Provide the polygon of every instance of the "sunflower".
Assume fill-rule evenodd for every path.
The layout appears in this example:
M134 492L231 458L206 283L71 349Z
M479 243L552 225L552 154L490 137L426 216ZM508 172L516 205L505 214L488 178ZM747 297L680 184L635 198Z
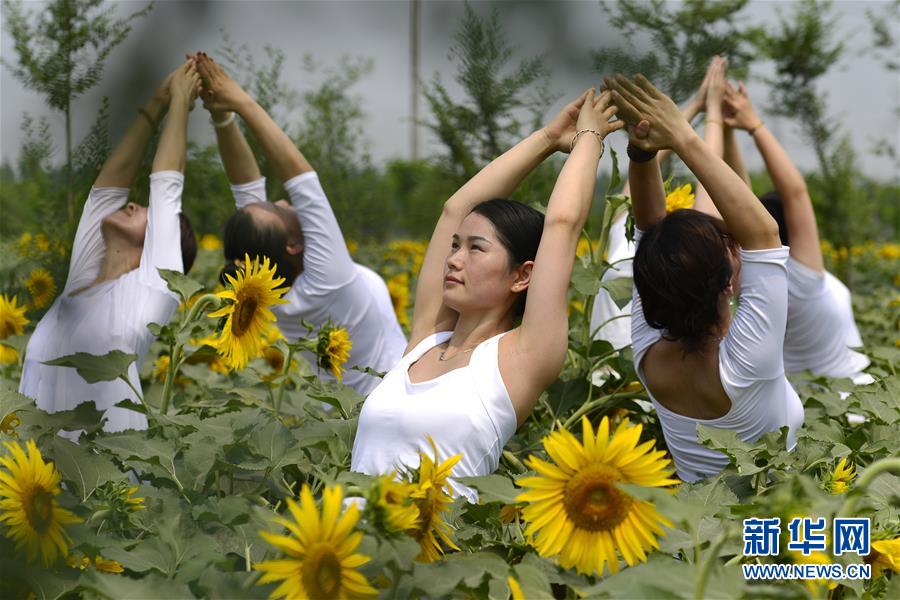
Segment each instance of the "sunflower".
M14 348L0 343L0 365L14 364L18 362L18 351Z
M51 247L51 243L48 237L44 233L40 233L35 236L34 241L34 247L41 253L46 253L50 251Z
M575 567L580 574L602 574L606 562L612 574L618 571L617 549L629 566L646 559L647 550L659 547L656 537L664 534L661 525L672 526L670 521L658 513L654 505L634 498L617 487L617 482L657 488L678 483L670 477L669 460L664 458L664 451L654 451L655 439L638 445L642 426L632 426L627 419L621 422L610 438L608 417L604 417L595 435L591 422L583 416L583 444L564 428L543 438L543 445L553 464L531 455L525 463L539 474L521 479L517 484L529 489L518 496L516 500L530 503L522 510L527 523L525 533L535 535L535 545L541 557L560 555L559 562L565 568Z
M848 491L851 482L857 475L855 468L852 462L848 463L846 458L841 458L833 472L827 475L824 484L826 491L835 494L842 494Z
M293 520L277 517L275 522L287 528L292 535L279 535L260 530L260 536L285 554L285 558L256 563L255 569L265 572L258 583L282 582L273 592L271 597L304 598L323 599L377 596L377 592L356 568L370 561L370 557L354 553L363 538L363 532L352 531L359 519L358 507L353 503L341 514L343 491L340 485L324 490L321 515L309 486L305 484L301 490L299 506L291 497L286 501Z
M392 277L387 281L387 285L392 303L400 326L407 326L409 323L408 309L409 305L409 273L403 272Z
M256 258L251 262L249 256L245 254L244 269L238 272L236 279L226 274L229 285L227 289L215 295L219 298L230 301L223 308L208 314L211 318L227 317L221 336L212 343L219 354L223 356L231 369L243 369L249 360L260 353L263 343L263 337L276 319L269 307L274 304L287 303L280 297L289 289L276 287L285 282L284 278L275 278L275 267L270 265L269 259L264 257L261 264Z
M352 342L346 329L334 327L329 324L319 332L317 350L317 363L319 368L329 370L338 381L342 381L343 366L349 359Z
M889 540L880 540L871 542L871 553L865 557L865 561L872 565L872 579L882 576L882 571L886 569L894 571L896 573L900 573L900 537Z
M680 209L690 209L694 204L694 200L695 196L692 192L692 185L689 183L675 189L668 193L666 197L666 209L667 213Z
M168 355L159 355L155 361L152 374L152 378L161 381L165 381L171 361L171 357Z
M19 254L24 257L28 257L30 254L30 250L33 237L30 232L23 232L17 241L17 245Z
M122 573L124 570L121 564L114 560L106 559L99 555L94 558L94 567L98 572L115 573Z
M17 305L17 297L13 296L11 300L6 294L0 294L0 339L4 339L12 335L21 335L24 331L24 326L28 324L29 320L25 317L26 307Z
M508 576L507 581L510 591L511 596L510 600L525 600L525 596L518 581L512 576Z
M124 495L124 500L127 510L134 512L139 510L143 510L146 508L143 503L145 498L141 497L132 497L138 490L138 486L130 486Z
M203 235L200 239L200 246L203 250L210 251L216 251L222 248L222 242L216 235L207 233Z
M90 560L87 556L83 555L79 559L76 553L72 553L66 557L65 561L68 566L73 569L78 569L82 571L86 570L91 564Z
M0 422L0 432L12 437L17 437L17 427L21 424L21 420L17 415L15 411L13 411L6 415Z
M56 286L51 274L46 268L36 268L31 272L29 276L25 281L25 285L32 299L31 303L34 308L40 309L50 304L56 293Z
M421 452L417 489L411 494L419 511L420 519L417 528L411 532L420 545L420 552L416 560L428 563L438 560L443 553L443 549L438 539L455 550L459 550L449 535L452 528L443 520L442 513L449 510L452 499L448 493L449 488L448 479L454 465L462 458L461 454L454 455L442 463L439 462L437 448L432 438L428 436L428 441L434 451L434 459Z
M396 472L385 475L378 478L375 486L376 494L373 505L380 521L384 524L386 528L393 531L402 532L413 530L417 527L419 516L419 510L411 497L416 489L416 485L411 483L396 480Z
M50 566L59 556L66 556L68 552L68 538L62 526L81 521L76 516L67 510L60 508L54 497L60 493L60 476L53 463L45 463L33 439L26 442L27 456L18 443L7 442L3 444L11 454L0 458L0 480L0 521L8 527L7 537L16 542L17 551L24 549L30 562L41 561L44 566Z

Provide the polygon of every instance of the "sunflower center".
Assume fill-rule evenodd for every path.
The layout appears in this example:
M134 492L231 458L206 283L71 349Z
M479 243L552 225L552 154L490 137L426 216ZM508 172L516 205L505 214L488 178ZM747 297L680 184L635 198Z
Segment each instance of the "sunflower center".
M633 502L633 498L615 487L614 483L622 479L618 470L605 465L598 464L586 467L573 476L566 485L563 504L567 516L578 528L591 531L611 530L625 519Z
M25 499L24 508L27 520L33 529L40 534L44 533L52 523L53 511L53 497L51 493L43 488L37 487L32 490L30 497Z
M339 597L341 589L341 564L331 545L325 544L319 544L312 547L303 562L301 577L304 588L310 598L319 598L327 600Z
M257 312L258 302L255 297L250 296L243 298L238 302L234 312L232 323L232 333L236 336L241 336L248 330Z

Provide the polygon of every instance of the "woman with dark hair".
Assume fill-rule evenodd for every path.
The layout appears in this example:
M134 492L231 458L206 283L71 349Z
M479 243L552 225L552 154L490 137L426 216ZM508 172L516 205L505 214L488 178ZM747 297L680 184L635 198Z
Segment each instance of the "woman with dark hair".
M632 334L635 369L654 404L680 479L691 482L716 474L729 463L727 457L700 444L697 438L697 424L734 431L741 440L752 441L764 434L788 426L788 447L795 445L796 431L803 423L803 408L795 391L785 378L782 351L787 310L787 248L781 246L775 222L739 177L699 138L671 100L640 75L632 81L620 75L607 81L614 101L630 128L629 173L638 245L633 265L634 279ZM678 210L666 215L664 186L655 154L661 148L672 148L705 187L725 221L691 210ZM729 300L740 292L740 304L732 317Z
M557 377L565 359L568 344L567 293L578 239L590 209L603 137L623 124L609 121L615 112L606 92L596 97L591 89L563 109L545 128L539 129L481 170L445 203L426 252L418 282L410 342L403 358L364 402L353 448L351 470L375 475L418 466L421 451L429 452L427 436L431 436L441 457L462 454L453 476L487 475L497 469L503 446L530 414L541 393ZM546 216L522 204L504 198L551 153L571 150L550 198ZM453 483L454 492L474 499L474 491Z
M290 288L283 298L288 303L272 306L279 330L291 341L308 335L303 320L321 328L329 321L347 329L352 345L349 364L386 372L400 360L406 340L393 309L387 286L378 274L352 260L337 220L313 168L289 138L260 106L206 54L200 52L196 58L204 83L204 104L210 112L216 131L219 149L238 210L228 220L224 234L225 273L235 274L245 257L267 257L274 262L277 276L283 277ZM283 182L291 201L267 202L265 183L251 149L236 122L234 114L239 115L259 142L275 172ZM379 378L360 371L348 370L342 381L365 395L379 383ZM334 379L330 373L321 373L322 378ZM314 365L315 356L305 353Z
M98 409L105 411L105 430L146 429L147 421L143 414L115 406L124 399L139 402L132 388L140 390L139 367L154 337L147 328L149 323L166 324L178 306L177 296L169 291L157 268L188 272L196 255L196 243L191 225L181 211L188 115L197 93L200 80L193 62L189 61L167 77L138 115L104 164L85 203L73 245L68 276L64 290L38 324L27 346L19 392L37 400L37 406L49 412L68 410L85 401L94 400ZM137 355L139 359L128 368L129 385L121 380L89 384L74 369L43 364L53 359L79 352L102 355L116 349ZM159 121L169 111L152 165L149 208L126 201L148 143Z
M852 378L856 383L871 383L872 376L862 371L870 364L868 357L850 349L862 346L862 341L854 319L850 292L842 282L825 270L813 205L804 178L773 134L758 117L742 82L737 89L726 83L723 96L724 120L727 130L742 129L750 134L764 160L775 190L760 196L760 201L778 223L781 242L790 246L790 253L786 263L788 276L788 311L784 347L785 370L791 374L808 370L817 375ZM746 177L739 151L731 136L732 144L726 143L725 159L739 175Z

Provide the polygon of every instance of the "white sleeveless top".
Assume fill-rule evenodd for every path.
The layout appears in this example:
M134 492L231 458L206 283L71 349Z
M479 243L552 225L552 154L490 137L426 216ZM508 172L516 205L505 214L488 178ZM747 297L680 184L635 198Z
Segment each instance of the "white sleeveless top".
M498 468L500 455L505 444L515 432L517 424L516 415L499 370L498 349L502 333L481 343L473 350L468 366L455 369L428 381L411 383L408 373L409 366L432 348L448 340L453 332L445 331L433 334L422 341L393 368L367 398L360 413L358 427L352 451L351 470L371 475L385 474L397 469L419 467L419 451L431 456L432 450L425 436L430 435L436 444L441 462L458 453L463 455L452 471L454 476L479 476L491 474ZM474 490L450 480L454 495L463 495L473 502L478 498Z

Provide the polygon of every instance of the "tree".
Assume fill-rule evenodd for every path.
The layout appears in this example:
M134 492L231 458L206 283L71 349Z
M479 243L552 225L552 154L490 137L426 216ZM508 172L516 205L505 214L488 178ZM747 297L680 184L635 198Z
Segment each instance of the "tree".
M482 20L467 3L459 31L454 35L455 43L450 50L450 58L457 61L456 81L461 85L466 95L464 102L458 102L451 98L439 75L435 75L430 85L423 86L423 93L436 120L424 124L446 148L449 162L462 178L469 179L485 164L506 150L514 139L521 134L522 122L519 116L524 110L534 121L541 118L554 98L547 89L547 71L541 57L533 57L522 61L508 73L508 67L513 51L501 26L498 13L495 9L487 20Z
M18 58L18 65L3 62L26 87L43 94L48 105L64 113L66 137L66 201L69 225L74 226L72 134L72 102L101 81L106 58L130 34L132 21L149 13L152 8L152 2L145 8L121 19L113 16L114 8L102 8L103 0L53 0L36 14L24 8L21 0L3 0L2 9L7 28L14 41L14 48Z
M634 48L635 44L629 40L629 48L605 48L593 52L594 66L601 72L619 71L631 74L641 72L678 103L688 99L701 84L712 56L719 54L728 58L729 75L744 77L753 56L751 41L759 34L759 28L743 25L740 14L749 0L687 0L676 4L661 0L618 0L614 2L601 2L603 9L610 17L610 23L628 40L647 36L651 49L641 55Z

